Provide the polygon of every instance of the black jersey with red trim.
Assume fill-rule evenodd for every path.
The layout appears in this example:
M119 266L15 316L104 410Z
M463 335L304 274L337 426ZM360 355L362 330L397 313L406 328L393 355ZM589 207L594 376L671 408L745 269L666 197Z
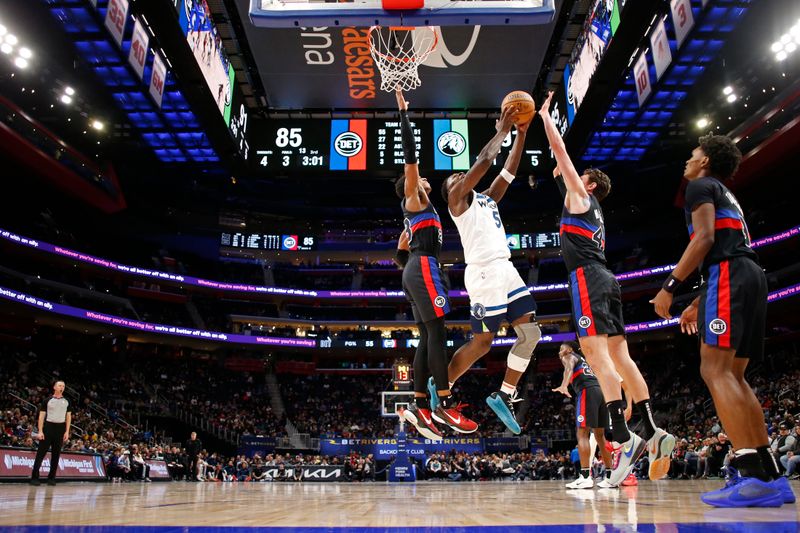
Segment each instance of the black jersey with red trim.
M421 211L413 212L406 209L404 199L401 204L404 217L404 227L409 240L409 249L412 254L431 256L438 258L442 244L442 227L439 215L430 201L427 207Z
M692 211L705 202L713 204L715 212L715 225L714 242L711 249L705 257L701 265L701 270L705 275L710 266L735 257L748 257L757 262L758 258L752 247L749 233L742 210L735 196L719 181L712 177L703 177L689 182L685 192L685 216L690 239L694 238L694 231L692 223Z
M593 263L607 264L604 252L605 248L605 230L602 210L596 198L591 193L588 197L590 202L590 207L587 212L579 214L570 213L565 205L563 209L560 224L560 228L562 255L568 271L571 272L579 267Z
M573 356L577 358L578 361L573 370L569 385L573 390L576 395L587 388L596 386L599 387L599 382L585 358L577 353L573 353Z

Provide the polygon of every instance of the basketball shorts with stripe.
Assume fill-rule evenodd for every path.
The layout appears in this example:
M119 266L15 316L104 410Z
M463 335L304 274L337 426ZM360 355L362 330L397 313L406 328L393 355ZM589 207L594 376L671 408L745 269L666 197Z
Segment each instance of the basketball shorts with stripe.
M589 428L598 429L607 427L609 420L608 410L600 386L592 386L586 388L579 392L576 398L576 427L581 428Z
M443 317L450 311L449 288L449 280L435 257L412 254L403 271L402 277L403 289L407 298L411 305L415 322L422 323Z
M471 328L473 333L496 333L504 321L511 323L521 317L536 311L536 303L530 291L511 262L507 260L499 260L483 265L467 265L464 276L465 286L470 299Z
M737 257L706 267L706 283L702 286L698 312L698 328L702 342L710 346L735 350L737 358L763 359L768 289L765 275L761 267L751 259L744 257Z
M620 286L613 274L602 264L591 264L576 268L569 276L569 288L575 326L578 337L585 337L605 334L611 336L624 335L625 331Z

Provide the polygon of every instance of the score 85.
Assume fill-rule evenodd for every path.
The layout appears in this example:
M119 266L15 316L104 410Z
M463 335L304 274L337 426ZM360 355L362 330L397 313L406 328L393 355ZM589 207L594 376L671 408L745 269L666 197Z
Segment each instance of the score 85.
M294 148L301 146L303 142L302 135L302 128L278 128L276 138L275 145L280 148L284 148L288 146Z

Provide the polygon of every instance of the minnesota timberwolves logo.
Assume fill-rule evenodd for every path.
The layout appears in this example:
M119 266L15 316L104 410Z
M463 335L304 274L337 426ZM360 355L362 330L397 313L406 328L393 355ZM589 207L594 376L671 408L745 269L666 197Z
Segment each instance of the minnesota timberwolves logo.
M486 311L484 306L479 303L475 303L472 307L471 311L474 318L481 320L485 317Z
M460 133L453 131L449 131L444 133L438 138L437 143L438 148L441 153L449 157L455 157L463 153L466 147L466 141Z
M363 144L361 137L357 134L350 131L346 131L337 136L334 141L334 147L336 152L343 157L351 157L357 154L361 151Z
M725 321L719 318L716 318L709 323L709 328L710 332L716 335L720 335L724 334L727 330L727 325Z
M579 327L583 329L587 329L591 326L592 322L591 318L585 315L584 315L579 318L578 323Z
M444 307L446 303L446 299L442 296L437 296L434 301L434 303L437 307L442 308Z

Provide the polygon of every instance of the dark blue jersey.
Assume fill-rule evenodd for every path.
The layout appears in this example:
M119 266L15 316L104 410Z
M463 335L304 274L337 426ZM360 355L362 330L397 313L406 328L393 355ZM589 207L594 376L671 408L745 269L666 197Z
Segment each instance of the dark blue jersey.
M685 194L685 215L690 239L694 238L694 229L692 223L692 211L704 203L713 204L715 212L715 223L714 242L711 249L703 260L700 268L702 273L706 274L709 267L722 261L736 257L748 257L757 262L757 256L751 247L750 235L740 206L736 198L723 184L713 177L703 177L689 182Z
M404 217L404 227L409 240L409 249L412 254L423 256L432 256L438 258L441 249L442 241L442 227L439 215L430 201L427 207L421 211L415 212L411 212L405 208L405 198L401 204Z
M570 381L570 387L572 387L576 395L580 394L580 392L590 387L599 386L599 382L597 379L588 363L583 356L576 353L572 355L577 358L578 362L574 368Z
M605 246L605 231L602 210L596 198L589 194L590 207L587 212L579 214L571 214L564 205L563 207L560 228L562 255L568 271L572 272L579 267L595 263L606 265L606 259L604 254Z

